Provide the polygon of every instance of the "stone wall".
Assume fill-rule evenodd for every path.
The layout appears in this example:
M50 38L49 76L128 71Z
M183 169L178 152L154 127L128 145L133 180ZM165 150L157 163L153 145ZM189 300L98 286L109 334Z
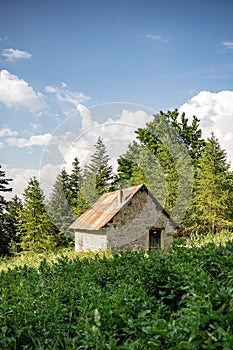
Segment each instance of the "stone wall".
M131 201L122 208L106 226L106 231L108 239L108 246L112 248L115 251L129 249L137 249L135 250L143 249L148 250L149 246L149 229L154 228L161 229L161 248L166 249L170 247L173 241L173 227L167 216L164 213L158 202L154 200L152 196L142 189L135 194Z

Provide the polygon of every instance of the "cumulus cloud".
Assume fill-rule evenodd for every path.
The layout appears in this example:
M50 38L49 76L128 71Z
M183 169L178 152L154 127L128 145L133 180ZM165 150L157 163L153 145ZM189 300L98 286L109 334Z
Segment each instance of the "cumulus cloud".
M73 116L73 120L77 119L81 117L81 125L80 129L76 129L72 134L72 139L68 137L66 138L66 142L62 142L62 146L58 147L59 151L58 155L62 154L64 166L65 166L69 172L74 157L78 155L82 167L89 163L90 156L94 150L94 146L98 138L101 137L105 144L112 163L113 167L116 168L118 157L125 152L129 143L135 139L136 135L134 132L137 128L145 126L146 123L152 119L152 114L143 110L127 107L121 104L117 107L119 107L116 112L116 104L107 104L100 106L96 106L89 109L82 105L78 106L79 113ZM98 116L100 113L102 117L106 116L105 121L101 123L97 122Z
M72 143L74 139L74 135L71 131L67 131L62 134L58 135L54 135L50 133L48 133L37 135L30 136L29 138L11 137L6 139L6 144L11 147L24 148L29 148L31 149L36 146L43 147L48 146L46 145L54 146L56 145L61 155L64 155L66 151L68 146Z
M233 49L233 41L225 41L221 44L223 44L225 48L229 49Z
M3 128L1 129L0 130L0 137L13 136L15 136L19 133L15 130L12 130L8 128Z
M17 76L10 73L6 70L2 70L0 73L0 103L4 104L8 107L24 107L28 109L33 112L37 112L45 108L45 103L43 99L43 95L39 92L35 92L33 89L25 80L21 79Z
M200 91L197 95L193 96L190 100L179 108L179 112L185 112L187 116L191 116L196 115L200 120L200 125L203 131L203 136L206 138L210 136L211 132L213 132L219 140L221 147L227 151L229 161L233 164L233 119L233 91L222 91L215 93L208 91Z
M2 56L7 58L7 61L14 61L20 59L29 59L33 56L31 54L26 51L24 51L16 49L11 48L7 48L2 50Z
M5 164L3 164L3 168L6 173L7 177L12 179L11 183L10 181L10 186L13 188L12 192L5 192L4 197L8 200L15 195L22 197L23 192L27 185L30 178L34 176L38 177L38 170L32 169L12 168L9 167Z
M12 192L7 192L3 195L8 200L16 194L22 198L24 190L28 185L29 179L35 176L40 182L41 173L43 176L44 182L39 184L47 197L50 193L55 180L57 175L61 169L59 165L55 165L49 164L45 166L40 169L36 169L14 168L10 168L3 164L3 167L6 172L8 178L11 178L10 186L13 188Z
M35 135L30 137L29 139L25 138L18 138L14 137L10 138L7 139L6 142L8 145L9 146L22 148L36 146L43 146L47 145L50 140L52 139L52 135L49 133L45 133L47 134L39 135Z

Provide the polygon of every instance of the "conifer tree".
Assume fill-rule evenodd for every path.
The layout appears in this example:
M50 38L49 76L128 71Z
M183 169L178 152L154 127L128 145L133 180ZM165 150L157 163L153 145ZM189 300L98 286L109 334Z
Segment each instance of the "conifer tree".
M65 168L63 168L59 176L60 176L60 181L62 185L63 192L68 203L71 207L72 199L72 194L70 184L70 177L68 173Z
M69 178L67 173L64 168L58 175L54 184L47 208L50 218L52 222L56 228L54 234L54 239L57 246L66 245L70 236L71 232L69 229L69 227L74 220L74 217L72 213L70 205L67 199L71 199L69 186L68 184Z
M229 211L228 207L231 197L232 189L232 185L230 173L230 165L227 163L225 150L222 150L216 137L212 134L210 138L208 139L202 155L198 162L199 167L195 184L193 196L189 210L186 216L186 227L196 234L208 233L213 234L219 233L222 230L233 227L233 218L228 215Z
M54 232L54 227L49 218L45 206L45 198L43 192L40 187L38 180L34 177L29 180L28 185L24 192L23 197L24 195L23 208L19 214L20 221L18 233L20 235L21 239L20 245L22 250L27 251L38 251L48 249L54 247L54 240L53 236Z
M9 248L10 242L11 240L6 228L6 222L5 217L7 201L1 193L2 192L11 192L13 188L9 187L9 182L13 180L12 179L6 178L5 171L1 170L2 167L0 163L0 256L3 255L9 254Z
M88 168L86 167L85 166L84 171L83 179L80 191L81 200L79 209L81 214L83 212L97 200L99 196L99 193L97 192L96 183L96 177L94 173L89 172Z
M106 150L106 146L104 145L103 140L99 137L95 145L95 151L93 155L92 155L90 159L90 163L88 167L88 175L91 175L95 180L95 186L97 191L99 195L101 195L109 190L111 183L113 179L113 171L112 167L109 163L110 159L108 155Z
M81 168L79 162L78 157L75 157L73 162L72 163L72 169L71 173L69 177L69 184L70 196L70 200L71 208L72 208L75 213L80 204L81 205L82 200L80 192L82 178L81 173Z
M16 194L7 204L6 208L5 219L5 228L7 232L9 239L9 248L11 253L16 253L19 249L20 239L20 235L18 234L18 230L20 222L19 219L19 214L21 210L22 212L23 206L22 201Z

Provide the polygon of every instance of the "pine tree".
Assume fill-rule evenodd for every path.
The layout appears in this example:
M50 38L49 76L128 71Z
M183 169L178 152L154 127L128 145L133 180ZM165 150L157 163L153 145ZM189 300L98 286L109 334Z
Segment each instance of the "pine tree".
M97 191L96 184L96 178L95 174L90 172L87 166L84 169L84 173L82 183L80 190L81 201L80 202L80 212L84 211L90 206L98 199L99 195Z
M193 196L189 210L186 217L186 227L189 227L191 231L197 234L207 233L214 234L218 233L222 230L233 227L233 218L230 218L228 214L228 207L231 196L232 188L232 184L230 180L230 174L229 170L230 166L226 160L226 154L225 150L222 150L216 137L212 134L210 138L207 141L205 149L201 158L200 158L198 163L199 167L195 184Z
M9 254L9 250L10 244L11 239L8 233L5 225L6 223L5 217L7 201L5 199L3 195L1 195L1 192L11 192L12 188L7 186L9 186L9 182L13 180L12 179L6 178L5 171L1 170L2 167L0 163L0 256L3 255Z
M38 251L48 249L54 247L54 238L53 240L54 227L51 222L46 211L45 204L45 198L39 184L38 180L34 177L29 180L28 185L23 194L24 198L23 207L19 214L20 221L18 234L20 235L21 239L20 245L22 250L27 251Z
M18 234L18 230L20 222L19 219L19 214L21 210L22 212L23 206L22 201L16 194L7 204L6 208L5 219L5 228L9 237L10 242L9 245L10 252L13 253L17 252L19 249L20 239L20 235Z
M63 192L67 201L69 205L70 207L72 203L72 194L70 184L70 177L68 173L64 167L61 171L60 176L60 178L62 185Z
M72 192L72 195L74 191L74 193L78 193L80 189L81 177L81 169L80 164L78 158L79 157L75 157L73 162L72 163L72 169L71 173L69 177L69 185Z
M47 208L51 222L55 225L56 229L54 233L54 238L56 246L66 245L71 234L71 232L68 228L74 220L74 217L72 213L70 205L67 199L67 196L70 200L70 191L68 183L69 178L67 173L64 169L58 175L54 184Z
M80 192L82 178L81 173L81 169L78 158L76 157L75 157L73 162L72 163L72 169L71 173L69 177L69 187L71 195L70 201L71 207L76 214L77 210L79 213L79 210L77 209L81 204L82 200Z
M12 179L6 178L5 177L5 171L1 170L2 166L0 163L0 192L11 192L12 190L12 188L6 186L9 186L9 182L13 180Z
M99 195L101 195L109 190L113 176L113 171L112 167L109 163L110 159L107 153L106 148L104 144L102 139L99 137L96 144L95 145L95 151L93 155L92 155L90 159L90 163L88 167L88 175L92 176L94 178L95 184L96 189Z

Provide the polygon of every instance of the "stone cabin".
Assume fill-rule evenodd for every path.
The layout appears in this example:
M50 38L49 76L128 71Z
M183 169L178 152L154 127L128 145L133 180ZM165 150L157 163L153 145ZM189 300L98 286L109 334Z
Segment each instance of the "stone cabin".
M148 190L144 184L104 194L88 209L69 227L75 231L75 251L110 249L113 251L128 250L149 250L161 248L166 249L172 245L173 239L173 231L176 226L174 222L152 194Z

